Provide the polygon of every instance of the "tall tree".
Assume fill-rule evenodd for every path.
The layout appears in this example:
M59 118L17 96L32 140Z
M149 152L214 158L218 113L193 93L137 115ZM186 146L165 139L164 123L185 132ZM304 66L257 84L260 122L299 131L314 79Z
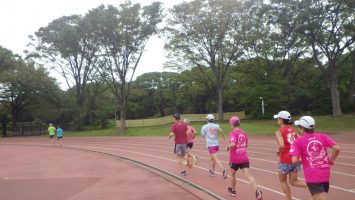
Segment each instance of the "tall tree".
M56 98L52 93L59 90L54 80L48 76L48 72L42 67L36 68L26 62L16 55L14 55L9 51L0 47L0 97L0 103L11 115L13 127L16 127L17 122L22 119L31 119L35 113L28 111L32 108L41 100L46 100L49 102L56 102ZM25 114L26 110L29 114Z
M299 33L303 34L306 38L313 52L313 58L322 72L330 89L332 102L333 116L338 116L343 114L340 106L339 83L338 77L340 62L339 57L350 47L354 45L355 39L355 34L348 34L349 27L355 27L355 8L350 1L336 0L324 0L320 1L310 0L288 1L281 1L277 0L272 2L279 4L282 7L287 8L289 12L293 13L295 15L290 19Z
M81 111L85 97L87 84L90 83L98 56L97 55L98 50L91 34L93 32L92 27L93 27L86 18L79 15L73 15L61 17L51 22L48 26L40 28L35 34L35 37L30 36L32 43L35 47L35 52L33 52L27 57L36 56L42 60L45 66L48 66L59 73L65 80L69 88L75 88L76 93L75 94L77 106L76 125L79 130L81 126Z
M223 119L223 101L224 81L231 67L235 65L240 57L242 51L240 43L243 38L239 37L241 30L240 22L243 10L243 6L239 1L233 0L195 0L190 2L185 2L177 5L170 11L171 13L166 30L168 34L168 42L164 47L170 51L170 57L174 59L172 63L174 67L179 66L183 68L190 67L196 67L201 68L202 73L204 67L210 67L213 73L213 79L215 84L217 96L217 110L219 114L219 119Z
M142 8L140 4L132 4L129 0L126 3L120 4L118 8L111 6L106 7L102 6L92 10L88 14L95 30L92 34L95 34L98 40L102 62L99 70L106 79L118 101L120 117L120 130L123 131L126 129L125 118L126 120L127 100L129 95L131 83L141 57L144 51L148 39L158 31L157 25L161 22L162 16L161 3L156 2Z

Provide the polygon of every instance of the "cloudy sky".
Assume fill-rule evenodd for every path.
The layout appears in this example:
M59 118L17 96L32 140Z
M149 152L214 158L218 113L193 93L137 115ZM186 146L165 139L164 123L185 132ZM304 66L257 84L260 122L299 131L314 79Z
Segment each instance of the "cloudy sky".
M80 14L84 14L89 10L103 4L105 5L110 4L115 6L125 1L123 0L5 0L1 2L0 11L0 24L1 28L0 35L0 45L10 50L15 53L22 55L29 41L28 39L28 35L32 35L41 27L46 26L53 20L65 15ZM165 53L163 49L164 41L156 37L150 39L147 45L146 50L136 71L136 76L146 72L157 71L163 71L163 64L166 60L165 57ZM165 8L169 8L178 3L182 2L184 0L155 0L162 2ZM143 5L150 4L154 0L131 0L135 3L137 2Z

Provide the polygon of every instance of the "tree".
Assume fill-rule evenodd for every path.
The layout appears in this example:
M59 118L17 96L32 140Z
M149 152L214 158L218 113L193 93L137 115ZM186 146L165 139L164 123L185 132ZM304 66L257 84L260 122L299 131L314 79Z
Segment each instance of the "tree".
M127 128L125 122L128 101L127 101L130 91L131 83L141 57L144 51L148 39L158 31L157 26L161 21L162 13L160 3L153 3L150 5L142 7L138 4L132 4L129 0L126 3L120 4L119 8L101 6L95 9L91 10L88 14L95 30L93 33L98 39L98 43L100 50L101 59L100 72L107 82L118 101L120 117L120 130L123 131Z
M175 67L179 66L180 68L195 67L201 68L201 72L204 72L203 68L208 67L212 70L214 83L216 88L217 98L217 110L219 114L219 119L223 119L223 101L224 81L231 67L235 65L240 57L242 50L240 45L242 38L239 37L241 30L240 22L243 10L243 6L239 1L231 0L196 0L189 2L185 2L177 5L170 11L171 15L168 21L168 25L166 29L168 36L168 42L164 47L170 51L170 57L176 60L171 61L171 66Z
M1 105L6 109L8 113L11 113L13 127L16 127L17 122L20 120L28 120L34 117L35 113L35 110L42 110L35 106L40 102L44 102L44 100L48 102L57 102L57 97L53 94L59 90L54 80L48 76L48 72L42 67L36 68L32 65L26 62L16 55L14 55L9 51L0 47L0 92L1 90L0 99ZM41 107L44 107L42 103ZM49 109L47 106L47 112Z
M305 36L309 45L312 49L313 58L317 64L317 67L321 70L330 89L331 95L333 116L337 116L342 115L340 104L339 85L338 81L339 67L341 64L339 59L346 50L354 45L355 38L355 34L348 34L349 27L355 27L355 10L353 5L350 1L334 0L325 0L321 1L307 0L301 0L299 1L274 1L272 2L277 3L282 7L287 8L289 12L293 13L292 23L295 27L297 31Z
M92 25L86 18L79 15L72 15L58 18L50 23L47 27L42 27L35 33L35 37L31 36L30 37L36 50L27 56L30 57L36 57L43 61L45 66L47 66L56 71L64 78L69 88L75 88L76 93L75 94L77 106L76 115L76 123L77 129L81 129L81 112L85 98L87 84L90 82L93 75L97 59L98 59L97 53L98 49L92 36Z

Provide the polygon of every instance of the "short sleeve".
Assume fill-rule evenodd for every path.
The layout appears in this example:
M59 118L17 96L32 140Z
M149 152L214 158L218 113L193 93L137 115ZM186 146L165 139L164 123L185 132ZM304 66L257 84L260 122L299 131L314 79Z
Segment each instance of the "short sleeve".
M326 146L331 148L332 147L335 145L336 145L336 143L332 138L327 135L324 135L324 138Z
M290 156L300 157L300 144L299 144L300 142L299 141L301 140L297 139L291 146L289 153Z
M205 136L206 132L205 134L205 127L204 125L201 129L201 135L204 136Z
M236 134L235 134L232 132L230 132L229 135L229 142L231 143L235 143L236 145Z
M173 126L176 124L173 124L172 126L171 124L170 131L171 132L175 132L175 126Z

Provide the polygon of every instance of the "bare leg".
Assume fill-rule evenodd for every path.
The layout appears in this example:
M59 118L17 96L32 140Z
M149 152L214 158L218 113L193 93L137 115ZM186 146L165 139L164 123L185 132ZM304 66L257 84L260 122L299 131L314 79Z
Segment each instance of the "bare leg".
M211 153L213 154L209 154L211 155L211 159L213 160L213 167L212 165L214 171L215 168L216 163L217 164L219 168L223 171L225 169L218 158L216 153Z
M255 191L256 190L258 189L257 186L255 179L250 173L248 168L245 168L241 169L246 178L248 179L250 184L251 184Z
M283 192L284 193L287 200L292 200L292 198L290 188L287 182L287 174L286 174L279 172L278 176L279 178L280 185Z
M184 171L185 169L182 162L183 162L183 160L184 156L180 155L177 155L178 169L179 167L180 172Z
M298 176L298 173L296 172L290 172L289 176L289 180L291 185L297 187L307 188L307 186L305 182L301 180L299 180L297 176Z
M314 194L311 199L312 200L326 200L325 194L323 193L316 193L318 194Z
M235 192L236 188L236 171L234 169L230 169L231 181L231 187Z

